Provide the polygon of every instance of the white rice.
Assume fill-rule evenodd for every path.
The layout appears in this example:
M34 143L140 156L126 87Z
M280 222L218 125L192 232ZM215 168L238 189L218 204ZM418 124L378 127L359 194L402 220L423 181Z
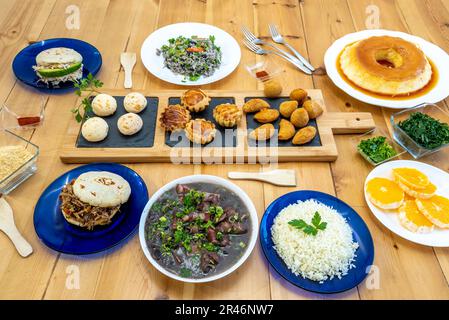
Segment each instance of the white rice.
M299 200L297 204L290 205L282 210L275 219L271 231L275 249L279 255L294 274L298 276L322 283L326 280L336 277L340 278L346 275L350 269L355 268L353 263L356 256L355 252L359 246L358 243L353 241L351 229L344 218L334 209L314 200L308 200L303 202ZM301 230L299 230L288 224L291 220L302 219L310 225L315 212L319 212L322 222L327 222L327 228L323 231L319 230L316 236L308 235Z

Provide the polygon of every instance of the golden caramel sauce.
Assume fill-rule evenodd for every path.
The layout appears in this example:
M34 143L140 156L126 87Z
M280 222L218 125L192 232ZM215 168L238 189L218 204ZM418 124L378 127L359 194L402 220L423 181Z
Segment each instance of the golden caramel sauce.
M419 90L415 92L407 94L397 95L391 96L393 95L382 94L376 93L369 90L363 88L359 86L350 80L344 73L341 67L340 58L346 48L352 45L351 43L342 50L338 56L336 63L336 67L338 72L344 81L349 85L355 89L365 94L374 98L389 100L408 100L417 98L423 96L428 93L435 88L438 82L439 78L439 73L433 61L426 57L429 62L431 66L432 72L432 76L429 82L426 86ZM392 65L387 61L378 61L386 66Z

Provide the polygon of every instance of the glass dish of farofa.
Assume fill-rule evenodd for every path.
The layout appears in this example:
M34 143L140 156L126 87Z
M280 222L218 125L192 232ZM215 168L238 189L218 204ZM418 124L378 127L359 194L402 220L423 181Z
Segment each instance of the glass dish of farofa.
M0 194L8 194L37 171L37 159L39 152L39 148L35 145L15 134L7 130L3 131L0 131Z

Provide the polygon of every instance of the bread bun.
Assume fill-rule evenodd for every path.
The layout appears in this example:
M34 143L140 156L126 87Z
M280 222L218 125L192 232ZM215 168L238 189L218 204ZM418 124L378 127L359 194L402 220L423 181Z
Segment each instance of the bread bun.
M127 135L133 135L140 131L141 130L143 126L143 122L142 118L138 115L134 113L128 113L123 115L118 119L117 124L118 129L122 134Z
M81 133L84 138L85 139L90 142L98 142L103 140L107 137L109 129L107 122L103 119L99 117L93 117L86 120L82 126Z
M124 107L127 112L134 113L139 113L145 109L147 105L147 101L146 97L142 94L137 92L133 92L128 94L127 94L124 99Z
M107 116L114 114L117 108L117 103L115 99L115 98L110 95L106 94L99 94L93 99L92 104L92 109L95 115L102 117Z
M90 205L104 208L113 207L123 204L128 201L131 193L131 188L128 182L119 175L109 172L90 171L82 174L76 179L73 185L73 192L79 199L81 201Z

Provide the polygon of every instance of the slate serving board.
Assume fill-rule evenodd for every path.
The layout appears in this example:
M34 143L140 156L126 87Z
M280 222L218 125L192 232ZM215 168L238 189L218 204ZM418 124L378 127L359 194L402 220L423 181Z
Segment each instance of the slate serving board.
M251 99L257 98L262 99L266 101L270 104L271 108L279 110L280 104L285 101L289 101L290 99L286 97L276 98L252 97L246 97L245 102ZM314 139L310 142L301 146L301 147L320 146L322 145L318 128L317 123L315 119L309 121L308 126L314 126L317 130L317 134ZM263 125L255 120L254 119L254 113L247 113L246 117L248 132L249 133L258 127ZM278 140L277 143L277 146L282 147L299 147L293 144L291 140L286 141L282 141ZM248 138L248 145L252 147L257 147L259 142ZM279 127L280 120L283 118L281 114L280 116L276 121L272 123L277 131ZM276 135L269 140L277 140L277 137ZM262 142L264 145L268 145L270 142Z
M217 135L215 139L209 143L202 147L236 147L237 143L237 136L235 128L225 128L219 125L213 118L213 111L216 106L227 103L235 104L235 98L231 97L212 97L209 106L204 111L197 113L191 113L192 119L203 118L212 122L215 124L217 131ZM187 139L183 131L178 131L174 133L166 132L165 135L165 144L171 147L192 147L194 144ZM171 97L169 100L169 105L180 104L180 97ZM223 139L219 138L220 134Z
M98 142L88 142L81 134L81 130L80 130L76 144L77 148L137 148L152 147L154 144L156 121L158 112L159 98L155 97L146 97L147 101L147 106L143 111L138 114L143 120L143 127L139 132L131 136L127 136L120 133L117 126L117 121L119 117L127 113L123 106L124 96L114 96L117 102L117 110L113 115L106 117L101 117L109 124L109 130L108 135L105 140ZM96 116L92 112L87 115L90 117Z

